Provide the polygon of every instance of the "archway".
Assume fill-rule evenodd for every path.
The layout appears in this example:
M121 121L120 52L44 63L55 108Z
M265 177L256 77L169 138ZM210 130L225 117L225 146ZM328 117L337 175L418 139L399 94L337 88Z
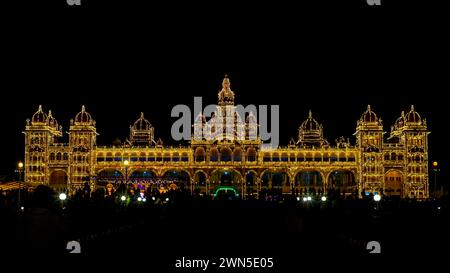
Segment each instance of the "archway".
M187 190L190 188L191 182L190 176L188 172L185 170L172 169L174 170L169 170L164 173L161 180L159 182L161 190L163 191L172 189Z
M211 173L210 180L210 187L212 191L216 190L219 186L233 187L234 188L240 192L242 189L242 181L243 183L242 175L237 171L233 169L216 169Z
M61 192L66 190L67 188L68 178L67 173L61 170L57 170L52 172L49 179L49 186L57 192Z
M385 175L385 184L384 195L394 197L401 197L402 195L402 186L404 182L403 175L400 171L394 170L389 170Z
M346 170L334 170L329 174L328 179L328 189L336 190L337 191L341 194L347 195L356 194L358 192L356 180L354 175L352 171Z
M132 189L134 193L138 192L143 193L147 192L149 193L156 189L156 182L157 176L156 172L150 169L136 169L130 174L128 182L130 189Z
M147 169L137 169L132 172L129 179L133 180L131 181L148 180L152 180L156 179L157 176L155 171Z
M195 172L193 180L194 183L196 188L195 190L197 194L206 194L207 192L207 175L204 171L200 170Z
M119 170L111 169L106 169L97 173L97 177L96 182L97 186L105 187L107 184L112 183L117 183L124 180L124 176Z
M301 171L296 174L295 179L295 188L296 192L302 195L305 194L323 194L324 192L324 185L322 176L320 172L318 171Z
M255 171L250 171L245 175L246 191L247 196L250 196L257 195L258 190L257 179L257 175Z
M272 195L276 195L289 194L291 191L289 177L287 173L283 171L271 171L269 170L264 172L261 178L262 186L263 190L267 190L271 192Z

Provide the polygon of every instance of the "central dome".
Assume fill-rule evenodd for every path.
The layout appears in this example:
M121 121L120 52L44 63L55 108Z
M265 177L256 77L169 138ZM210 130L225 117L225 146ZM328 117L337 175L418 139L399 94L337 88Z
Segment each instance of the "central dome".
M152 127L151 123L146 119L144 118L144 114L145 113L141 112L140 118L134 122L132 129L136 131L147 131L151 129Z
M222 85L222 89L223 90L219 91L218 96L219 105L234 105L234 93L231 89L230 81L227 75L226 74L224 79L223 80Z
M324 145L325 141L323 137L323 129L322 125L317 122L312 116L312 113L310 109L309 113L308 118L303 122L299 128L299 130L298 143L303 146L305 146L312 147L310 146L320 147Z
M312 117L312 113L310 109L308 118L301 124L300 129L303 130L309 131L314 130L320 130L321 128L320 124Z
M136 120L132 126L130 124L130 140L129 138L130 143L134 146L150 146L154 144L154 129L151 124L148 120L144 118L144 114L142 111L138 120Z

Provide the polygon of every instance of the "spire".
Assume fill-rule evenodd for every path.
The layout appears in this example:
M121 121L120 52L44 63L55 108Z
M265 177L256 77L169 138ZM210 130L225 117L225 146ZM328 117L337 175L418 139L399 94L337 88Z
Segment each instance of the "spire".
M230 105L234 105L234 93L231 89L230 81L227 74L225 76L222 83L222 89L219 91L218 96L218 101L220 106Z
M225 74L222 84L223 90L230 90L230 81L227 74Z

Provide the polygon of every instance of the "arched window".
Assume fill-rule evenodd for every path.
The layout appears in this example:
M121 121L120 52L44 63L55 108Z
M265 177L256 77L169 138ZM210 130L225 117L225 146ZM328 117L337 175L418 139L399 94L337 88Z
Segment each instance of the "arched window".
M256 150L252 147L248 149L247 150L247 161L254 162L252 161L256 161Z
M280 157L278 153L273 153L272 156L272 161L277 162L280 160Z
M223 148L222 148L220 152L220 160L226 162L231 161L231 154L232 154L231 150L227 147Z
M239 148L235 148L233 152L233 161L239 162L242 161L242 150Z
M289 157L289 161L291 162L295 162L296 160L296 158L295 153L291 153Z
M395 160L397 160L397 155L395 153L391 153L390 159L393 160L397 161Z
M314 156L314 161L319 162L323 161L322 160L322 155L319 153L315 153Z
M195 161L197 162L201 162L205 161L205 151L202 147L198 147L195 151Z
M210 151L210 161L215 162L217 162L219 158L219 153L217 149L218 148L212 148Z
M264 153L263 160L265 162L270 162L271 160L271 155L268 153Z
M171 155L169 153L165 153L163 157L163 161L166 162L171 161Z

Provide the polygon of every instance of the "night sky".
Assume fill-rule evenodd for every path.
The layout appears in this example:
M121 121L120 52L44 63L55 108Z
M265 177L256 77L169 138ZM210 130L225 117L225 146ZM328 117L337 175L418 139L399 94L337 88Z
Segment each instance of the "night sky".
M15 4L12 11L2 10L0 18L2 26L1 93L3 103L0 112L3 150L0 167L0 174L8 175L13 173L16 162L23 158L23 131L26 118L31 118L40 103L46 112L50 109L65 131L83 103L97 122L99 145L109 145L117 137L123 140L129 134L129 127L139 116L142 110L155 128L155 135L168 144L179 145L170 139L170 128L176 119L170 117L171 108L177 104L186 104L193 107L193 96L203 96L203 104L216 103L224 73L229 75L237 104L280 104L280 143L285 146L291 137L297 138L298 127L305 120L310 108L317 120L324 125L324 136L334 145L335 138L342 136L349 137L352 143L357 120L368 105L383 119L385 132L390 133L390 127L403 110L408 112L412 103L429 125L430 159L441 160L443 172L447 169L445 132L447 132L448 104L442 92L448 91L448 40L443 17L439 14L430 14L427 9L390 8L389 3L376 11L365 5L360 4L325 7L318 5L291 6L287 4L262 3L246 6L228 2L206 7L194 3L139 6L128 4L95 5L90 1L77 11L60 4L56 7L40 6L38 11Z

